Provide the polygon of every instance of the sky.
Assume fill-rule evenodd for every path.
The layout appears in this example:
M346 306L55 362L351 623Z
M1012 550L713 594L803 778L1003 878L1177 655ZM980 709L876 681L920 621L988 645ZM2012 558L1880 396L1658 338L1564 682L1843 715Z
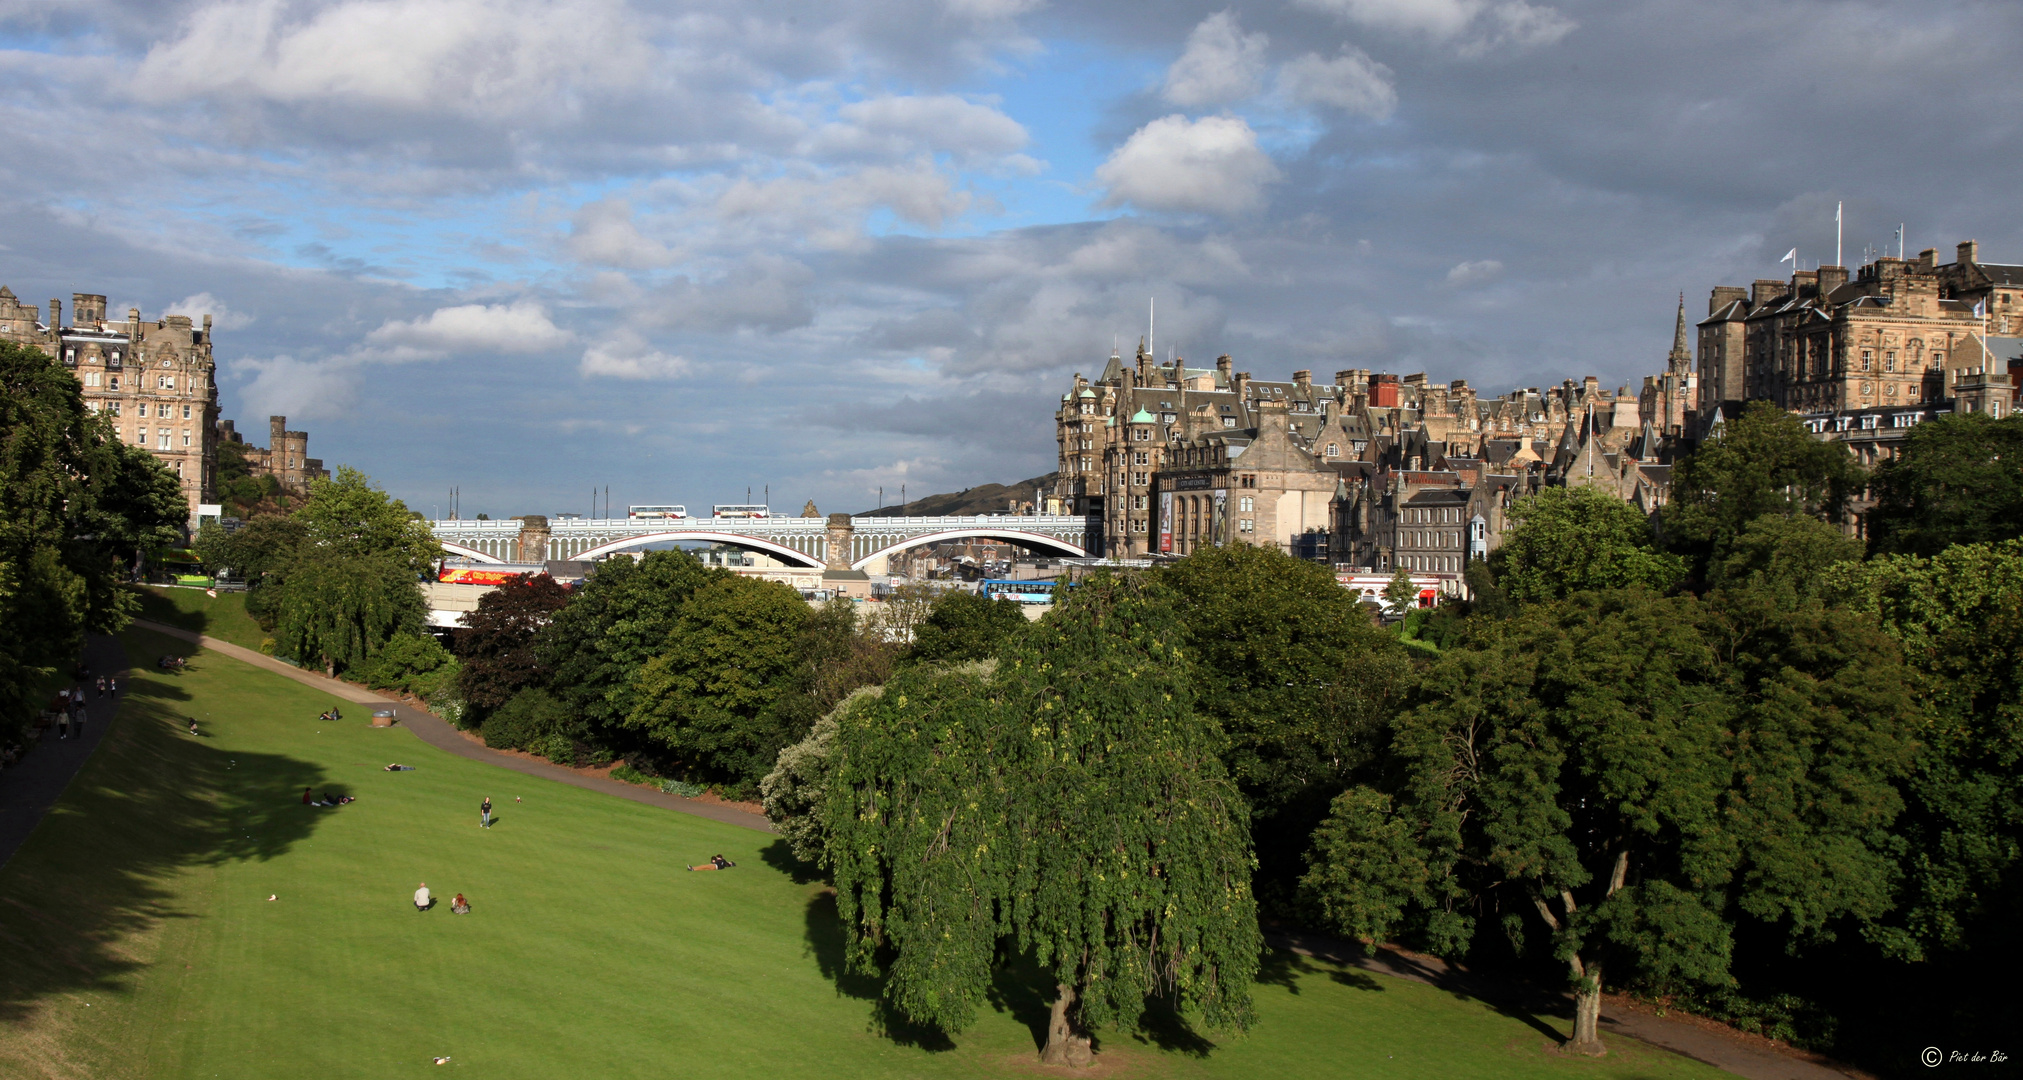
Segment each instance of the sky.
M1099 373L1115 341L1128 357L1157 302L1155 353L1205 365L1224 352L1259 379L1358 367L1469 381L1487 395L1594 374L1613 387L1662 369L1680 293L1698 317L1714 284L1741 284L1834 259L1834 206L1844 204L1846 263L1906 232L1908 252L1979 239L1984 260L2023 262L2014 188L2023 140L2007 83L2023 57L2023 4L1927 0L1294 0L1248 4L1010 0L627 2L623 0L0 0L0 279L28 303L105 293L113 313L213 315L222 413L260 441L270 414L285 414L327 464L352 464L424 514L445 514L454 487L465 515L590 512L592 488L629 503L814 502L825 512L1037 475L1055 464L1051 413L1076 372Z

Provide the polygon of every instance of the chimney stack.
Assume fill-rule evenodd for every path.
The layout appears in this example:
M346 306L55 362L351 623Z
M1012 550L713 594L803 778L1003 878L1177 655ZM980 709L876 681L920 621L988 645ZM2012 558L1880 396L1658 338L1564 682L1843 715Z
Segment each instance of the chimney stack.
M1303 388L1311 386L1312 378L1311 370L1307 369L1297 370L1293 373L1293 380L1296 385Z
M1956 248L1956 261L1960 264L1978 263L1978 241L1970 240L1958 244Z

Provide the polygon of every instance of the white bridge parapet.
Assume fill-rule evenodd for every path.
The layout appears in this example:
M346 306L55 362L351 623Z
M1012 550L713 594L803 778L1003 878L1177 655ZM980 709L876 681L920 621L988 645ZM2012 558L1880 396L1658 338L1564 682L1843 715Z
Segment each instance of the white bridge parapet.
M1054 555L1083 558L1098 552L1101 525L1097 518L1066 515L1001 515L852 518L841 514L823 518L548 519L540 517L494 521L440 520L431 524L445 551L490 562L519 562L595 558L629 548L664 542L690 540L729 544L769 554L795 566L860 569L882 556L922 544L964 538L998 539Z

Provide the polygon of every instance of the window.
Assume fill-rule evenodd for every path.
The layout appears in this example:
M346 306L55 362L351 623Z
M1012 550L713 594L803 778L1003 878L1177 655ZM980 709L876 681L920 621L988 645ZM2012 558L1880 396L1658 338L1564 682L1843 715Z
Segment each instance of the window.
M1094 407L1092 403L1082 403L1079 410L1082 415L1092 415Z
M1134 472L1132 475L1132 484L1139 486L1143 486L1149 484L1149 474L1146 472Z
M1140 533L1147 533L1147 521L1140 519L1132 522L1132 531Z
M1133 458L1133 464L1140 465L1144 465L1148 464L1149 459L1147 451L1139 451L1134 453Z
M158 445L158 449L165 450L171 449L172 437L172 433L170 429L166 428L161 428L157 430Z
M185 404L187 405L182 406L182 419L187 420L191 419L192 415L192 406Z
M158 376L158 389L174 389L174 376L168 375Z
M1254 511L1254 498L1251 496L1243 496L1240 500L1240 511L1245 512L1250 512Z
M115 349L110 355L109 366L120 366L121 362L121 353Z
M1896 350L1888 350L1885 354L1884 368L1885 372L1892 372L1896 371Z
M87 387L91 387L95 388L101 385L100 373L96 372L86 372L83 378L83 385Z
M190 430L186 429L182 431L182 446L187 447L191 446L192 434Z
M1141 511L1148 509L1149 496L1143 495L1139 495L1132 498L1132 509Z
M113 401L109 403L110 413L116 417L121 415L122 411L121 407L122 403L118 401Z
M1253 526L1253 520L1248 518L1239 519L1239 531L1243 533L1249 533L1254 531Z
M1234 417L1222 417L1222 424L1224 428L1234 428L1236 425L1236 421Z
M1148 441L1150 436L1150 430L1145 428L1141 427L1134 430L1133 435L1134 441Z
M1340 449L1338 443L1328 443L1325 448L1325 456L1331 458L1340 456Z
M108 388L112 390L116 390L120 389L120 376L116 374L108 375Z

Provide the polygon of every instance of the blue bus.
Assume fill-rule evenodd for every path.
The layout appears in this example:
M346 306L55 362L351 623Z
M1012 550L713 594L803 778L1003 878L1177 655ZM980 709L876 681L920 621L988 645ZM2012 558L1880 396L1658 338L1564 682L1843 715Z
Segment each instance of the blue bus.
M979 594L987 599L1005 598L1019 603L1044 605L1053 603L1057 582L1050 580L1022 580L986 579L979 583Z

